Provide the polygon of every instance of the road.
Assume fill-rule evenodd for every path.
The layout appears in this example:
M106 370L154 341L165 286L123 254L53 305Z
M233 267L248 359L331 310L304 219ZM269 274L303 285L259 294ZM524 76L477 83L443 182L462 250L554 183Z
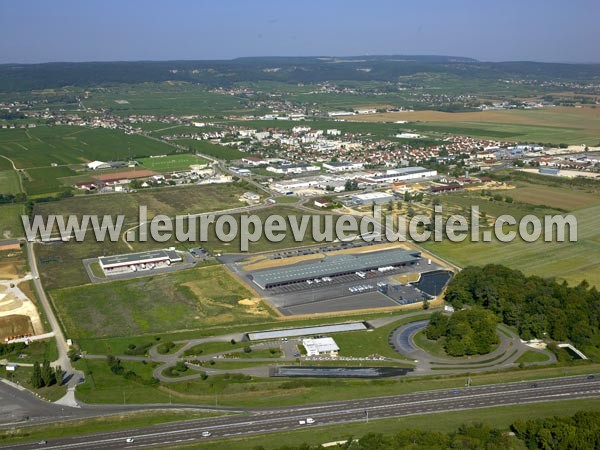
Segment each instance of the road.
M65 379L68 379L67 388L73 388L84 375L80 372L75 370L72 365L68 355L69 349L62 330L48 299L41 283L34 248L34 243L27 241L26 244L29 264L33 279L34 287L38 298L45 313L47 319L55 338L58 351L58 359L52 364L55 366L60 366L65 373Z
M591 379L585 376L578 376L535 381L499 384L465 388L457 390L446 389L391 396L287 407L268 410L253 410L248 413L164 424L122 431L95 433L91 435L50 440L44 448L51 449L96 449L141 448L153 446L173 446L196 441L211 440L217 438L242 438L246 436L274 432L281 432L318 426L349 423L375 419L453 411L458 411L497 406L535 403L551 401L600 397L600 379L596 376ZM29 449L40 448L36 443L10 444L11 449ZM300 425L298 421L311 417L316 421L314 425ZM201 431L210 431L213 435L207 439L201 436ZM124 442L127 437L135 438L135 442L130 444Z

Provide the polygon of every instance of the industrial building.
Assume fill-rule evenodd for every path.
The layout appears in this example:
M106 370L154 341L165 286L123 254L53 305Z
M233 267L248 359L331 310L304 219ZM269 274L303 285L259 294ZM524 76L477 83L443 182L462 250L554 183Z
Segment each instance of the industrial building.
M394 199L394 195L382 192L369 192L365 193L350 195L345 203L349 205L355 206L388 203Z
M304 336L328 333L334 333L354 331L363 331L368 329L364 322L353 322L349 323L345 323L308 327L285 329L254 332L247 333L247 340L253 341L271 339L287 338L300 336Z
M437 176L437 170L428 169L421 167L407 167L405 168L400 168L387 170L386 172L373 174L372 176L362 177L367 181L373 183L391 183L400 181L419 180L417 179L429 178Z
M104 257L98 257L99 264L105 274L118 273L129 271L135 271L139 269L151 269L157 265L169 265L173 263L182 261L182 257L174 250L154 250L142 252Z
M337 356L339 351L339 347L333 338L329 337L323 338L306 338L302 340L302 344L306 350L306 356L319 356L325 354L331 356Z
M419 260L421 254L417 251L394 249L358 254L347 254L327 255L321 259L291 265L278 268L257 270L249 274L250 279L262 289L266 289L293 284L326 277L334 277L372 270L376 270L382 267L397 267L413 265Z
M363 169L363 163L359 162L349 162L343 161L345 162L331 162L323 163L322 167L330 172L335 172L354 171Z

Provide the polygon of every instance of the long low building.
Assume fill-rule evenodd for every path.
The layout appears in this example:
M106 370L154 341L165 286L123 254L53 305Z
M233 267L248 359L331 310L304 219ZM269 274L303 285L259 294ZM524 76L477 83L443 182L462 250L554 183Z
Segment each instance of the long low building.
M364 322L354 322L350 323L346 323L325 325L309 327L296 328L251 332L247 333L247 339L253 341L271 339L275 339L324 334L329 333L336 333L354 331L363 331L368 329Z
M255 284L264 289L287 285L325 277L333 277L355 273L361 271L377 270L378 268L391 266L397 267L415 264L420 258L420 252L395 249L356 254L348 254L326 255L323 259L310 261L272 269L264 269L250 272L250 277Z
M149 251L103 257L98 258L100 266L104 271L108 271L132 266L136 266L144 264L171 263L182 261L182 257L174 250L153 250Z
M390 183L402 181L418 180L419 179L436 177L438 171L421 167L407 167L405 168L390 169L383 173L378 173L362 178L366 181L373 183Z

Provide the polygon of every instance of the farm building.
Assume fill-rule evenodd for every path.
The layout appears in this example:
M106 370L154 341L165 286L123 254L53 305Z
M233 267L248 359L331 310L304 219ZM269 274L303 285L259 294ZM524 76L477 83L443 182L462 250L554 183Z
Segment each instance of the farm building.
M307 356L317 356L325 354L332 356L337 356L339 351L339 347L336 343L334 339L330 337L326 337L324 338L307 338L302 340L302 345L305 347Z
M257 270L249 274L254 283L263 289L267 289L324 277L333 277L351 274L361 271L367 271L389 266L398 267L415 264L420 259L420 252L395 249L359 254L340 254L326 256L322 259L295 264L278 268Z
M144 252L134 253L104 257L99 257L98 259L101 269L107 274L120 272L126 269L136 270L138 268L152 268L153 265L169 265L175 262L182 262L182 257L174 250L154 250Z

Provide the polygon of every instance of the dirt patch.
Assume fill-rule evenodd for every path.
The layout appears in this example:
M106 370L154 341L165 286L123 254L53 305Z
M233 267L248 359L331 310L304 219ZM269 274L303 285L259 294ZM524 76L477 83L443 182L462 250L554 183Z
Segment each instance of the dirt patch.
M252 299L243 299L237 302L241 305L247 307L246 312L255 315L265 315L265 310L262 305L260 298L254 298Z
M4 341L5 338L13 336L17 336L29 334L34 334L34 330L29 317L22 315L8 315L10 316L0 317L0 340Z

